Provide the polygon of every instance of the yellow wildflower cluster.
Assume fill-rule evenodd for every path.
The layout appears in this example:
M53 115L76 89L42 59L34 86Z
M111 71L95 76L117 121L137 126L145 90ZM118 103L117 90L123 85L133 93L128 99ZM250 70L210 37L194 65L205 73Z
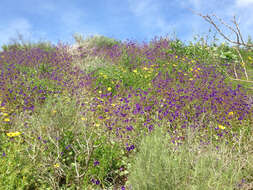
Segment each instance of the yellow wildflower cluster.
M9 132L11 133L6 133L7 136L12 137L18 136L22 133L18 132Z
M0 105L0 117L2 114L3 118L3 121L8 122L11 120L8 118L8 113L6 112L6 108L5 107L1 107ZM1 106L2 102L0 99L0 104Z
M243 66L244 68L245 64L244 62L240 62L241 66Z
M221 129L225 129L225 127L221 125L219 125L217 126Z
M57 162L54 166L55 168L59 168L60 164L58 163Z
M198 73L201 69L199 68L195 68L197 69L190 68L190 71L193 71Z
M233 112L229 112L228 114L229 116L233 115Z

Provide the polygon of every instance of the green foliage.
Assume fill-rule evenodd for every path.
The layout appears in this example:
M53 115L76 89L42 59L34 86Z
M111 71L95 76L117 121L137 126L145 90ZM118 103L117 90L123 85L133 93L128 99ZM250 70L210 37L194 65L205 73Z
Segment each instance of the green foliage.
M184 53L184 44L178 39L174 40L176 41L172 41L170 42L171 50L170 49L169 53L175 53L177 55L183 55Z
M30 43L22 43L24 44L16 42L15 43L11 43L7 45L2 45L3 52L4 50L5 52L17 50L27 51L31 50L33 48L38 48L45 51L50 52L55 51L56 49L56 47L49 42L41 42L33 43L33 44L29 42Z
M75 34L73 35L78 44L82 47L83 46L88 46L88 48L96 47L97 49L106 48L110 48L114 46L115 45L119 45L121 42L117 40L108 37L97 35L88 37L84 40L82 36L78 34Z
M225 145L221 143L222 154L216 152L209 148L206 153L202 153L200 157L198 156L196 152L198 145L191 141L190 146L185 144L176 147L168 143L170 139L168 134L164 136L165 131L161 128L155 128L152 134L146 136L141 143L140 150L132 161L132 165L130 168L130 173L127 184L129 186L136 190L141 189L145 190L152 189L190 189L194 188L201 189L210 189L210 187L214 187L216 189L232 189L236 183L240 180L243 175L241 171L239 170L240 166L237 161L233 160L226 151L228 151ZM194 147L190 150L188 147ZM230 163L225 165L226 161Z
M102 136L95 142L94 146L98 147L94 150L89 167L89 172L88 170L86 176L90 176L88 178L84 178L84 182L83 186L88 186L89 183L92 178L95 179L99 179L100 183L102 183L104 187L103 188L111 186L116 179L118 175L116 171L117 171L122 164L121 158L123 153L122 150L119 145L118 145L114 143L113 145L109 143L108 137L104 136ZM98 165L94 166L94 162L95 162L98 161Z
M80 68L87 73L92 73L97 71L98 69L111 65L111 63L107 62L104 58L100 57L97 57L87 56L87 59L86 57L82 64L80 64Z
M114 46L114 45L118 45L121 43L117 41L111 38L110 38L103 36L94 36L94 37L90 39L90 43L93 44L91 45L97 47L98 49L103 48L110 48Z
M8 137L6 134L2 133L0 134L1 146L1 151L4 155L5 156L1 155L0 166L0 186L5 188L3 189L29 189L38 187L40 184L36 180L34 177L34 172L32 163L28 161L27 157L24 156L25 148L26 148L23 144L23 136L12 137Z
M35 66L15 65L17 72L21 72L20 77L20 79L15 86L10 86L10 88L19 90L19 87L23 81L26 81L26 85L28 85L31 89L35 87L39 90L54 91L56 91L62 89L58 86L60 85L55 84L55 81L48 79L44 77L44 78L40 76L44 76L49 73L53 70L53 66L47 63L39 63L37 69ZM15 108L15 106L24 104L23 97L22 95L18 94L16 94L15 99L10 102L9 101L9 106ZM23 93L28 94L29 94L29 89L25 88L24 89ZM11 97L14 95L11 93L9 93L9 96Z
M137 155L131 167L128 184L130 184L133 189L177 189L181 189L180 181L185 180L186 176L185 175L190 169L186 162L184 162L183 158L176 157L175 153L173 153L171 149L168 155L167 141L166 143L167 138L161 137L161 133L159 133L159 137L156 133L151 136L146 136L142 142L140 146L140 151ZM152 133L156 132L159 129L155 129Z
M109 87L112 88L111 91L114 95L115 91L115 86L120 83L123 88L127 88L132 87L133 89L137 89L140 88L146 91L148 87L147 84L151 83L152 79L156 76L156 72L154 72L154 69L150 68L146 70L137 68L132 70L130 70L127 68L123 66L111 65L113 66L108 66L103 68L99 68L94 74L95 77L96 75L96 82L95 86L99 86L101 90L106 91Z
M95 130L93 126L85 126L89 124L82 123L80 119L79 110L76 106L76 99L72 97L61 95L63 96L49 96L44 104L37 108L34 114L27 121L33 130L26 130L24 136L28 144L25 143L24 146L31 144L35 147L28 151L34 161L28 159L22 166L31 167L33 166L29 163L34 163L33 168L34 176L38 177L38 181L43 183L47 187L74 187L82 185L82 186L86 187L91 184L90 180L92 177L100 180L103 185L108 186L117 178L116 172L122 164L120 157L122 156L121 148L116 144L112 145L107 136L101 134L101 129ZM78 170L79 174L86 174L81 178L77 176L76 170ZM99 161L99 165L95 167L94 165L94 161ZM54 167L55 164L60 164L56 167ZM22 124L16 123L17 126ZM23 153L21 156L25 156ZM60 175L59 171L62 171Z

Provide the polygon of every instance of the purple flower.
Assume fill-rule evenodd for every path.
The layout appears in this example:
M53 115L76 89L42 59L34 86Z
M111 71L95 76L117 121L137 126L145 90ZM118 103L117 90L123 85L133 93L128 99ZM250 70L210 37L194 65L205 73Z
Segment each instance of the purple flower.
M120 113L122 117L126 117L127 114L121 113Z
M127 146L126 150L127 149L127 151L133 150L135 147L134 145L131 145L130 147ZM128 145L128 144L127 144Z
M94 166L99 165L99 161L95 161L94 164Z
M132 131L133 129L133 127L131 126L126 126L126 128L128 131Z

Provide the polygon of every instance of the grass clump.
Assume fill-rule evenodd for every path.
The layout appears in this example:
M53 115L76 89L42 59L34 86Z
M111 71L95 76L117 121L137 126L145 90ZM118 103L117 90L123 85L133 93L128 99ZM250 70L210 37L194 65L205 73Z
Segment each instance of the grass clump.
M131 170L128 180L129 188L138 190L139 189L147 190L152 189L208 189L233 189L244 175L244 170L253 170L248 159L246 163L242 163L244 158L238 153L234 154L225 143L221 144L218 148L212 145L203 146L198 142L196 140L196 132L188 131L188 136L185 138L183 143L169 143L169 135L164 136L165 131L161 127L157 127L152 134L146 135L140 145L140 151L136 154L131 166L135 170Z

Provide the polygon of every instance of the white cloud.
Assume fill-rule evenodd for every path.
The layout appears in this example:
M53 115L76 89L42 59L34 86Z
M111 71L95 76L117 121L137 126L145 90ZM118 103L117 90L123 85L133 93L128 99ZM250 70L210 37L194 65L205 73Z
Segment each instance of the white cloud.
M140 16L149 15L153 13L157 13L159 10L159 3L158 5L157 1L147 0L128 0L128 2L130 10L131 11L136 15L134 16ZM153 16L152 14L151 16Z
M60 34L59 39L57 40L64 39L64 42L67 42L71 44L76 42L75 41L73 37L73 34L77 33L82 35L84 39L88 36L95 35L99 34L97 32L97 31L101 31L101 28L96 28L96 26L95 25L91 25L85 24L83 23L91 22L88 20L88 16L90 16L82 10L78 8L74 7L72 7L67 10L68 11L63 11L59 17L61 30L65 31L64 32Z
M33 27L32 26L28 20L24 18L18 18L13 20L8 24L8 25L2 28L0 26L0 41L1 47L3 44L7 44L12 43L15 41L19 43L21 43L20 38L19 40L18 34L21 34L23 39L25 43L32 42L30 43L37 42L40 37L42 41L46 39L47 33L43 31L33 31Z
M1 28L0 33L0 40L1 44L9 42L7 43L9 43L11 39L17 39L17 32L23 35L24 39L25 37L26 36L31 35L31 29L32 27L28 20L23 18L17 18L19 19L12 20L9 25L4 27L5 28Z
M39 6L39 10L43 9L42 10L53 12L52 11L56 10L56 5L52 4L52 2L40 1L38 2L40 2L38 8Z
M190 4L192 4L195 10L197 9L198 11L201 7L201 0L189 0Z
M170 31L173 24L169 23L165 20L161 14L162 3L160 1L148 0L128 0L129 8L130 11L136 16L139 21L139 24L144 28L144 32L148 37L150 39L154 37L154 35L159 36L167 34Z
M253 0L236 0L236 6L241 7L242 7L251 6L249 5L253 6ZM252 8L253 10L253 7Z

